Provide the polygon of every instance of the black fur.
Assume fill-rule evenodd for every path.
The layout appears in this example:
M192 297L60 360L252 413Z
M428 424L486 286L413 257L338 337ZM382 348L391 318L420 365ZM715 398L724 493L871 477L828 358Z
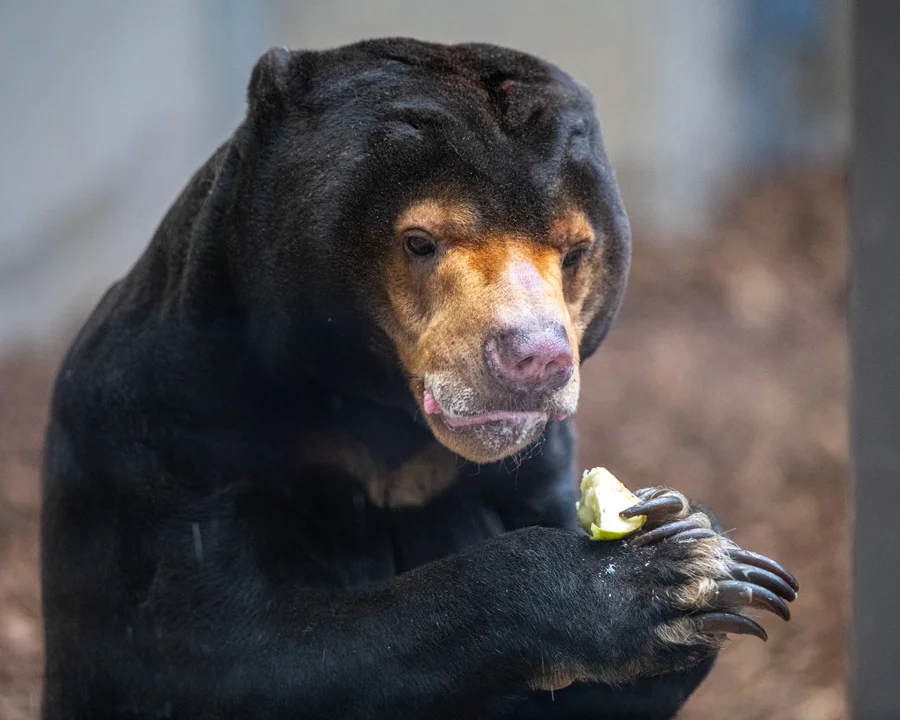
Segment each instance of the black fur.
M519 458L480 467L460 462L458 481L424 507L376 508L351 474L301 462L296 448L309 435L349 434L384 467L395 467L434 440L421 419L390 341L370 313L383 296L383 249L396 213L417 198L438 195L476 199L492 224L537 233L547 222L548 197L574 196L606 237L607 285L581 345L582 360L598 347L617 310L629 259L628 227L587 94L558 69L528 56L488 46L443 47L390 39L319 53L270 52L257 65L250 82L247 119L191 180L133 270L107 293L69 351L55 390L45 449L42 557L47 659L45 718L278 718L511 717L670 718L709 668L695 648L663 648L652 631L677 613L654 599L687 556L673 543L631 550L622 543L592 543L574 531L575 480L569 423L552 422L541 444ZM625 668L634 659L633 686L577 685L551 693L528 689L549 670Z

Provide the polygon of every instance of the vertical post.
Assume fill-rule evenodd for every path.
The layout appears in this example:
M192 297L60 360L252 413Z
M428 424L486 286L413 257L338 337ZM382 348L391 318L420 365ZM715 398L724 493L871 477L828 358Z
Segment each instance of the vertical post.
M893 720L900 717L900 470L900 3L895 0L857 0L855 7L855 153L853 165L850 321L852 368L851 420L856 522L854 531L853 686L853 717L857 720Z

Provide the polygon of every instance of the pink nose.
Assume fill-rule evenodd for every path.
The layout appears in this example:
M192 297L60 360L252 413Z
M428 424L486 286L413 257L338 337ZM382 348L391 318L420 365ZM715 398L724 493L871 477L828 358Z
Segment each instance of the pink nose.
M561 388L569 381L573 372L573 353L564 327L558 323L547 323L535 326L505 330L494 334L485 342L485 361L493 376L507 389L519 392L552 392Z

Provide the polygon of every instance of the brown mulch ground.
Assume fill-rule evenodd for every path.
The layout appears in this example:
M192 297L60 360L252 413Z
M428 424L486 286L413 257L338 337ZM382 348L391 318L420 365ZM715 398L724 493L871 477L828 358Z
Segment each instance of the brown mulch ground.
M633 277L623 314L598 356L586 365L580 425L582 466L606 465L632 487L668 482L715 508L740 544L776 558L797 574L803 587L790 624L766 618L771 640L765 645L749 637L731 640L711 676L683 711L683 720L845 720L846 633L849 611L848 463L846 407L847 361L845 322L846 220L843 182L833 175L809 174L763 182L751 188L706 244L661 250L637 239ZM39 501L37 469L50 383L59 355L55 350L25 352L0 366L0 719L36 719L41 665L37 540Z

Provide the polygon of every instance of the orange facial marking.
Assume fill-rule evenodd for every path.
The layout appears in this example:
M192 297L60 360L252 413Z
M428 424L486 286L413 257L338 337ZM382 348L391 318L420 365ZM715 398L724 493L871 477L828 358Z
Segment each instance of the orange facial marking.
M507 237L502 236L486 235L481 238L481 242L466 244L458 249L465 255L465 271L477 276L480 281L485 284L490 284L496 281L509 259L511 243Z
M416 203L401 214L394 226L398 235L412 228L424 229L445 244L444 254L431 275L418 277L409 268L408 260L402 252L396 252L389 269L389 294L393 311L394 336L402 360L411 374L418 375L449 359L470 353L480 357L480 348L466 346L503 321L497 316L506 314L508 323L515 324L517 310L556 318L565 325L572 348L577 350L585 324L580 316L583 303L596 279L597 268L586 265L567 278L562 277L561 254L574 245L594 242L596 233L582 210L568 208L558 214L545 235L534 237L519 233L485 233L480 226L478 213L470 204L431 200Z
M402 213L395 224L395 230L398 234L410 228L418 228L423 229L437 236L452 240L473 235L478 231L478 214L472 206L461 203L443 202L436 200L426 200L415 204Z
M596 244L595 233L583 211L568 209L560 212L544 233L538 235L486 227L474 207L461 203L425 199L404 211L395 224L396 240L387 266L387 304L380 308L383 329L390 336L409 379L410 386L423 412L425 387L456 407L443 406L445 413L471 414L504 409L509 399L497 385L485 358L485 347L499 333L559 322L565 329L576 365L571 379L552 400L571 413L577 402L579 378L579 345L588 320L582 316L602 268L600 248L595 248L579 263L562 268L566 253L576 246ZM425 416L443 446L473 461L482 462L502 457L496 447L478 444L473 438L450 431L430 414ZM404 248L403 235L412 230L428 232L439 246L436 254L423 260L412 256Z
M595 241L595 231L583 211L570 208L559 214L551 224L549 234L550 241L555 245L566 247L585 241L591 242Z

